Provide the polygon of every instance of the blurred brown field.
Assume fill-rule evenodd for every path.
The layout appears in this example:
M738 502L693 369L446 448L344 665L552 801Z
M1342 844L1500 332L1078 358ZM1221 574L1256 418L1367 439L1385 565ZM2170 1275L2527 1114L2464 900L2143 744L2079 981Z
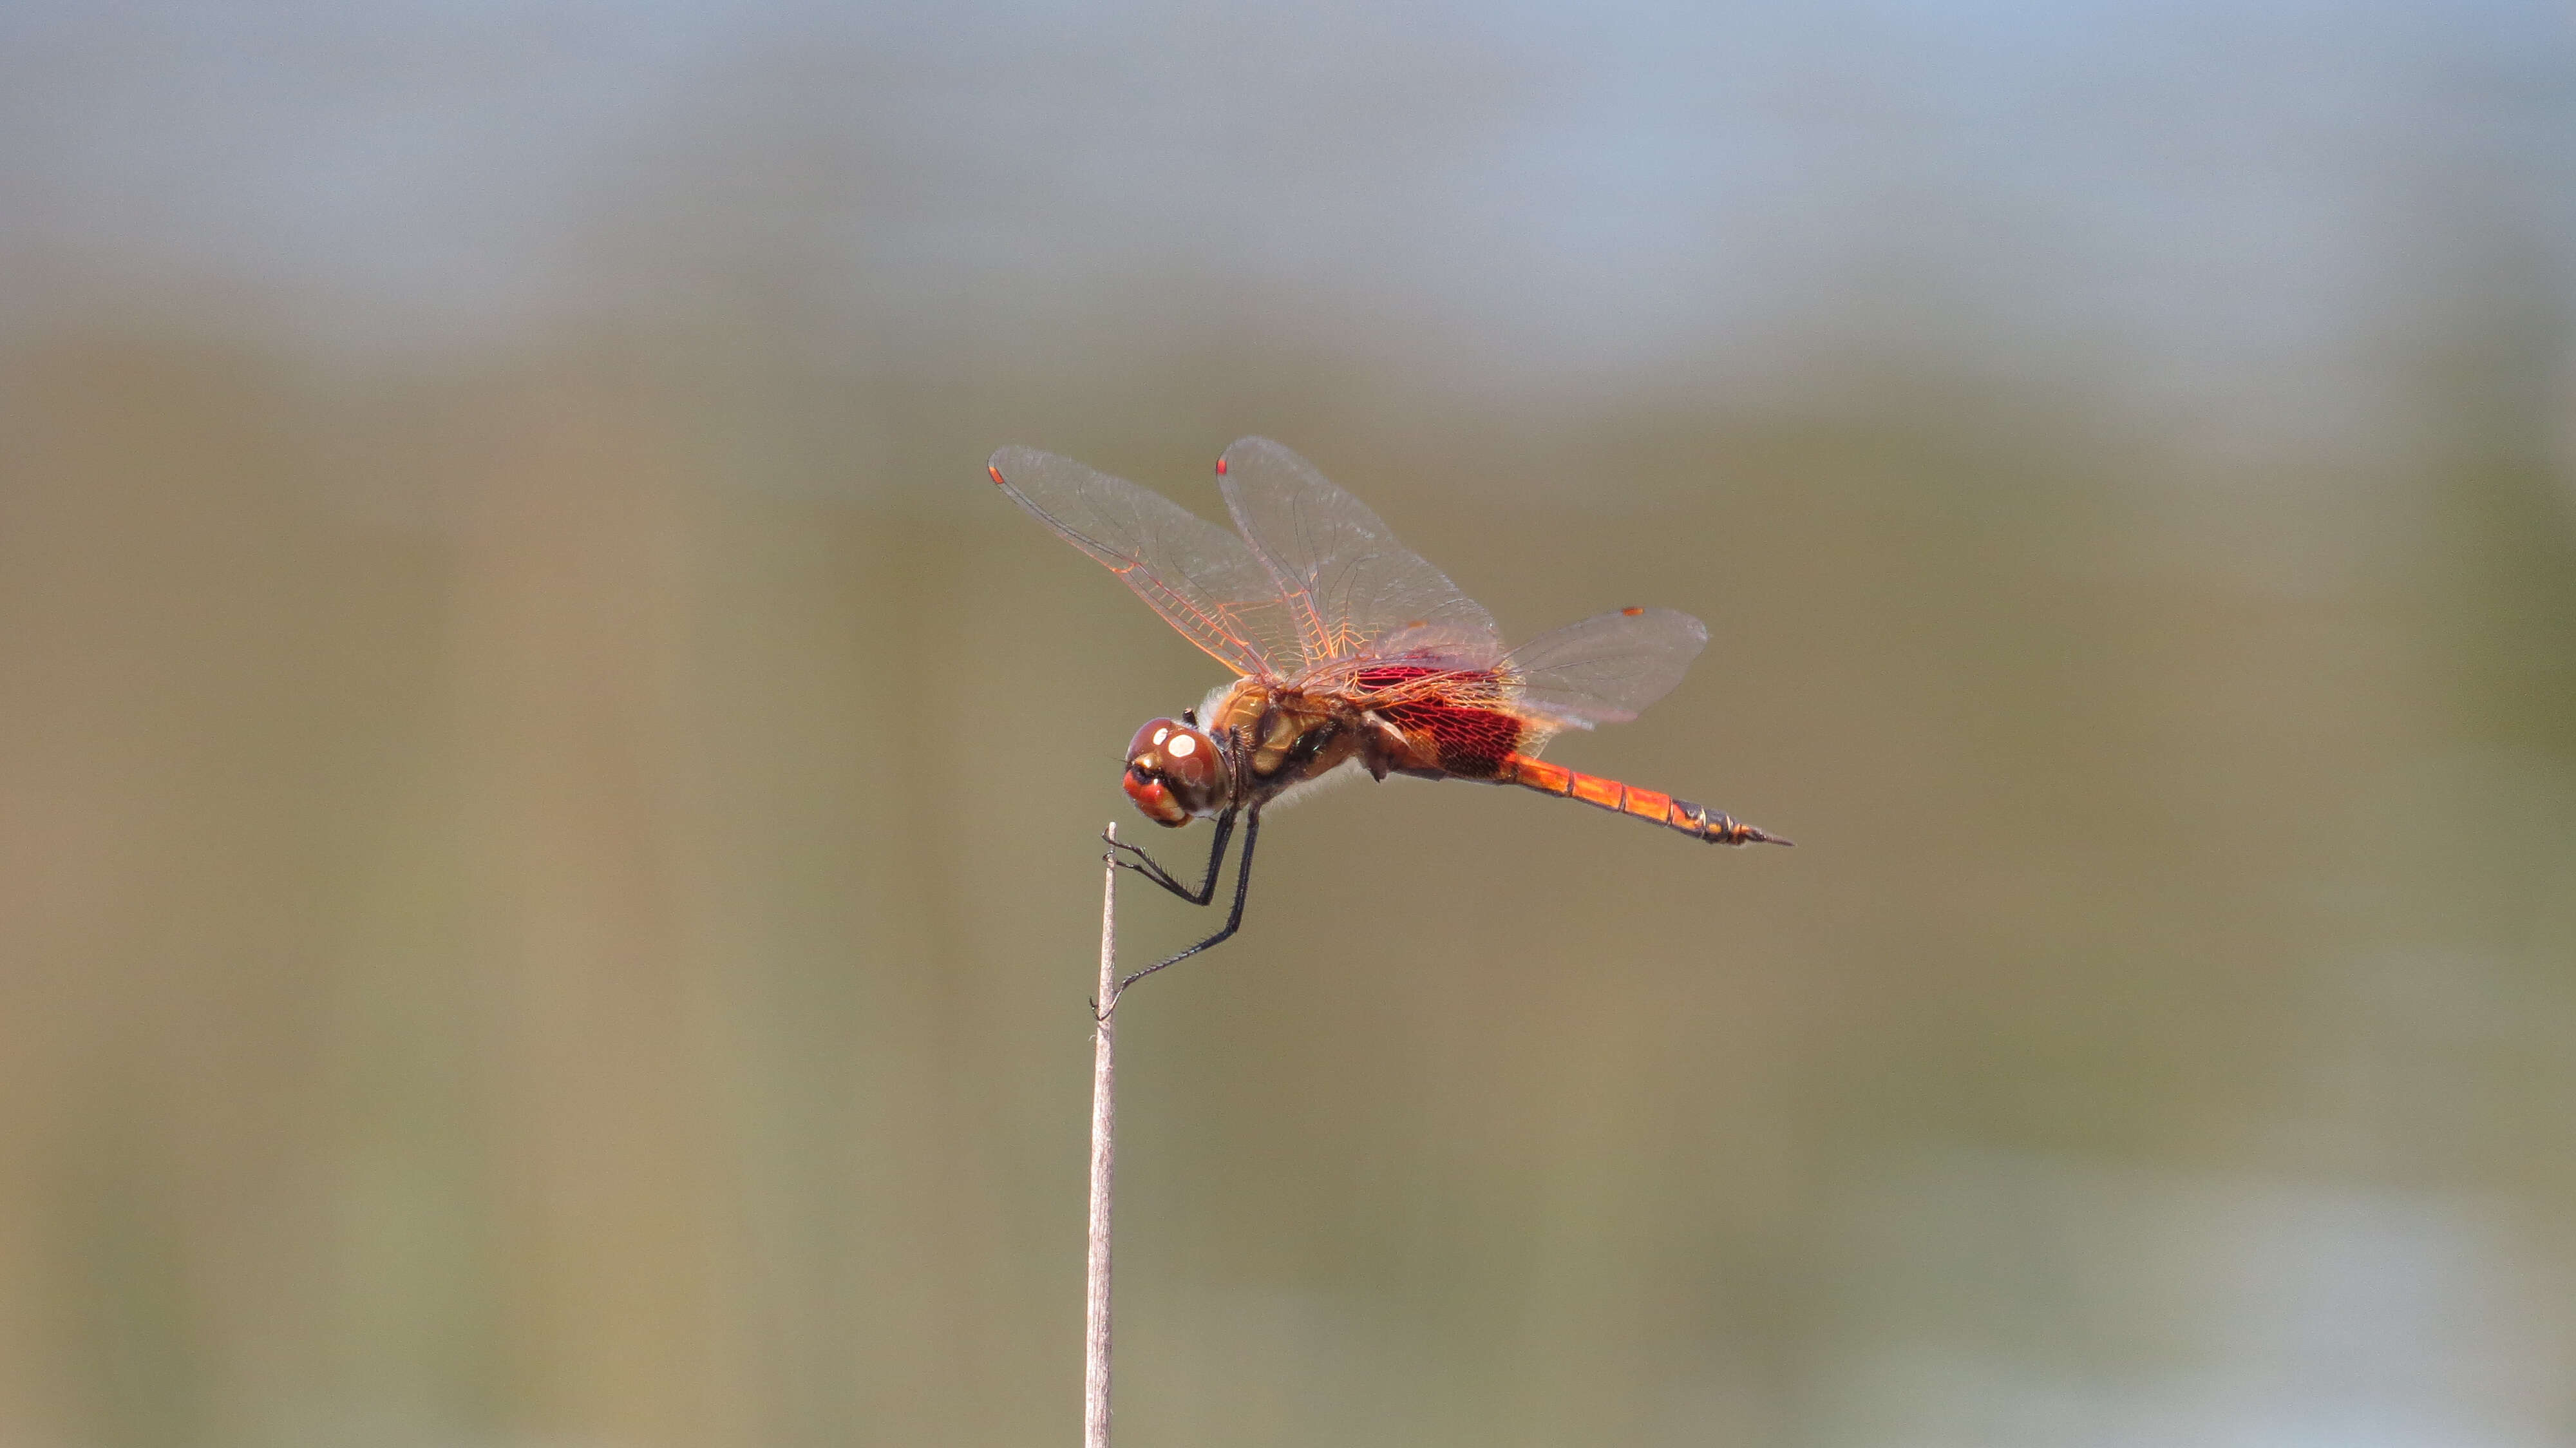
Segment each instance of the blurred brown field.
M1026 16L671 12L615 44L504 5L493 49L425 13L11 22L0 254L0 1372L0 1444L992 1444L1069 1439L1077 1416L1089 990L1101 823L1147 835L1116 790L1119 743L1214 683L1214 666L982 482L997 444L1063 451L1218 514L1206 467L1237 434L1277 436L1362 497L1519 636L1631 601L1693 611L1715 639L1684 687L1633 725L1558 741L1551 758L1701 799L1799 839L1797 851L1724 852L1521 793L1399 781L1332 792L1273 821L1243 936L1124 1005L1118 1400L1122 1443L2543 1444L2576 1427L2576 498L2567 469L2566 35L2511 10L2427 61L2409 7L2314 59L2285 11L2243 73L2153 52L2107 91L1952 117L1898 45L1783 21L1760 43L1843 76L1828 115L1766 91L1727 110L1629 53L1553 55L1547 18L1498 21L1450 56L1434 20L1106 18ZM2254 158L2192 159L2137 230L2278 273L2129 272L2032 222L2055 192L1959 184L2081 118L2078 176L2200 143L2207 100L2240 104ZM1734 171L1628 187L1674 135L1788 147L1816 236L1895 219L1966 240L1966 270L1870 235L1754 314L1726 299L1738 263L1768 283L1808 234L1725 221ZM2327 261L2265 178L2330 173L2390 220L2326 327L2256 307ZM1626 70L1675 109L1549 131L1567 97ZM1712 207L1678 264L1593 203ZM1132 891L1120 921L1131 956L1194 937L1196 913ZM2006 80L2047 70L2026 15L1984 15ZM1488 237L1515 176L1570 234ZM2114 273L2148 300L2087 315L2035 297ZM2271 66L2329 95L2312 113L2246 97ZM1603 277L1663 264L1705 291L1629 297ZM2373 65L2422 81L2369 112L2340 109ZM2374 149L2424 120L2480 160ZM619 110L644 53L687 74ZM1204 830L1145 842L1191 861Z

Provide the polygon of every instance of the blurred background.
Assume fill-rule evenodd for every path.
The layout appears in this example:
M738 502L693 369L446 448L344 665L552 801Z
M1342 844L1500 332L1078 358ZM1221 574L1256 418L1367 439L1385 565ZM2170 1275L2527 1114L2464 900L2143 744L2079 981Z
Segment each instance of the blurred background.
M1685 685L1636 724L1561 740L1552 758L1702 800L1797 838L1798 850L1726 852L1521 792L1404 782L1347 788L1273 818L1244 935L1124 1006L1117 1423L1122 1444L2519 1445L2576 1442L2576 31L2563 6L2507 3L1346 7L254 4L0 9L0 1442L12 1445L914 1445L1072 1442L1078 1426L1085 1137L1101 824L1194 863L1207 835L1149 832L1116 788L1122 742L1221 672L983 480L997 444L1066 452L1221 517L1208 464L1238 434L1276 436L1369 502L1519 637L1630 602L1698 613L1715 640ZM1206 915L1131 888L1120 921L1130 961L1196 938Z

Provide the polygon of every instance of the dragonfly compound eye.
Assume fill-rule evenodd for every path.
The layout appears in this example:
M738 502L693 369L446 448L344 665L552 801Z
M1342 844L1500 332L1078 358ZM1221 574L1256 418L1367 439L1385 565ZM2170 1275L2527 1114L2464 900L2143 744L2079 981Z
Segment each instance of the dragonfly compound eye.
M1215 813L1224 795L1224 762L1213 741L1202 732L1168 719L1155 719L1143 726L1129 744L1124 788L1141 811L1160 824L1178 827L1194 816Z

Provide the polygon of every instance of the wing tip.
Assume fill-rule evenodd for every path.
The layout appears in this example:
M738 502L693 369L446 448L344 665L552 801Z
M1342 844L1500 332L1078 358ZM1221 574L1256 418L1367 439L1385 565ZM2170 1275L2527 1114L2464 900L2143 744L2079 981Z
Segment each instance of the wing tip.
M1006 444L990 453L987 463L987 475L995 484L1009 487L1006 473L1021 474L1050 456L1038 450L1021 444Z
M1310 472L1316 471L1302 456L1272 439L1259 435L1246 435L1236 439L1224 449L1217 461L1215 471L1218 476L1231 476L1235 460L1255 452L1275 455L1272 460L1276 461L1283 457Z
M1641 619L1650 615L1665 616L1679 621L1688 626L1688 631L1696 635L1704 643L1708 636L1707 625L1697 617L1679 610L1660 606L1625 606L1612 611L1619 617L1629 619Z

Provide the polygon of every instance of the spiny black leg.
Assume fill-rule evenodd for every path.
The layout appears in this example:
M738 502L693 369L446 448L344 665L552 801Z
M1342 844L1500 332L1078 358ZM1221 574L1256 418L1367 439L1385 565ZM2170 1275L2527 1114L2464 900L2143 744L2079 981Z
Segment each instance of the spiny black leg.
M1103 835L1113 852L1104 857L1120 868L1132 870L1189 903L1206 906L1212 900L1215 880L1220 868L1232 821L1221 817L1217 833L1213 838L1205 880L1195 892L1175 879L1171 873L1138 846Z
M1104 830L1102 837L1110 848L1103 859L1114 866L1135 871L1161 887L1187 898L1188 889L1176 881L1167 870L1136 845L1117 839L1109 830Z
M1239 858L1237 885L1229 917L1223 928L1212 935L1154 964L1125 977L1118 982L1110 1001L1099 1013L1104 1019L1128 987L1144 977L1175 964L1226 940L1237 931L1242 919L1248 894L1249 870L1257 837L1259 816L1257 807L1246 818L1244 847Z
M1104 830L1101 836L1110 849L1102 858L1110 864L1138 872L1157 885L1186 897L1186 888L1178 884L1165 869L1137 846L1116 838L1110 830ZM1135 855L1135 860L1122 859L1119 852Z
M1236 810L1229 809L1218 816L1203 884L1195 892L1179 883L1167 870L1136 846L1104 836L1113 849L1133 855L1134 859L1111 857L1113 863L1141 874L1149 880L1194 905L1204 906L1211 903L1236 818Z

